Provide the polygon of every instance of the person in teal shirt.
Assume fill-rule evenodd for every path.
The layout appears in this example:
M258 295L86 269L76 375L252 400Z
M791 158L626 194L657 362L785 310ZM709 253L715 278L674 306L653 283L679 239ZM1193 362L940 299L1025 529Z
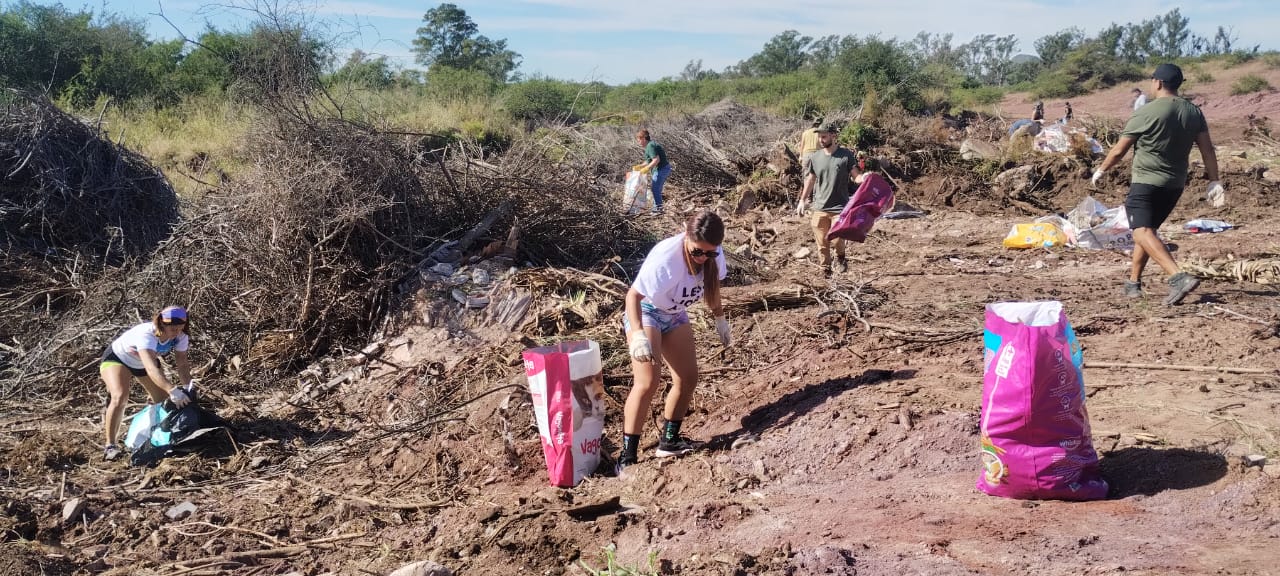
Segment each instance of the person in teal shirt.
M660 212L663 204L662 190L672 170L664 147L659 143L652 141L649 130L643 129L636 133L637 140L644 148L645 163L642 170L652 173L652 183L651 187L654 204L654 212Z
M1117 164L1130 148L1135 149L1132 167L1131 184L1124 204L1134 242L1129 279L1124 282L1123 292L1126 297L1137 298L1142 296L1141 274L1151 258L1169 275L1169 293L1164 302L1167 306L1177 304L1201 282L1192 275L1180 271L1174 259L1156 232L1169 216L1182 194L1188 179L1189 154L1193 145L1199 147L1208 179L1207 199L1220 206L1225 196L1219 177L1219 167L1207 123L1200 109L1176 93L1184 79L1181 69L1174 64L1160 64L1151 76L1154 99L1135 111L1127 123L1118 141L1093 175L1091 182L1095 187L1106 171Z

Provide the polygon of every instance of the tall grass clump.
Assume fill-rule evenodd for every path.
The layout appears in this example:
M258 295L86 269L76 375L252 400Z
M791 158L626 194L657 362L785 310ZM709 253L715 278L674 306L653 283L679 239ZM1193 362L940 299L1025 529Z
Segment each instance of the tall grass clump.
M1242 95L1264 91L1271 91L1273 88L1265 78L1252 74L1248 74L1236 80L1231 87L1231 95Z

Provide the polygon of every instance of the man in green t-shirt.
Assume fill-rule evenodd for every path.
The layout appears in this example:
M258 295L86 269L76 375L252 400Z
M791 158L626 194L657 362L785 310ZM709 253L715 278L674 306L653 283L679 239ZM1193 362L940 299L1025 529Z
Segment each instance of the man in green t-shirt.
M807 208L813 211L810 222L819 251L819 263L825 274L830 274L832 269L840 274L848 270L844 239L828 240L827 235L834 219L843 209L848 202L860 172L857 159L853 152L838 145L838 128L829 123L819 128L818 134L820 149L810 155L803 188L796 209L797 214L803 216ZM831 254L832 247L837 254L833 265Z
M1105 172L1118 163L1131 147L1135 149L1130 188L1124 203L1135 245L1133 251L1129 279L1123 283L1125 297L1136 298L1142 296L1141 275L1149 259L1153 259L1169 276L1170 289L1165 305L1177 304L1200 283L1198 279L1178 269L1176 262L1156 233L1175 207L1187 182L1190 149L1194 144L1200 149L1209 183L1207 197L1216 205L1220 205L1224 196L1215 152L1206 121L1200 109L1176 93L1184 79L1180 68L1172 64L1160 64L1151 77L1154 99L1135 111L1127 123L1119 140L1093 175L1091 182L1095 187Z
M663 204L663 198L662 193L665 183L671 172L672 168L664 148L661 144L653 141L648 130L642 129L636 133L637 140L644 148L645 163L641 167L641 171L650 171L652 175L652 183L651 187L654 203L653 212L660 212Z

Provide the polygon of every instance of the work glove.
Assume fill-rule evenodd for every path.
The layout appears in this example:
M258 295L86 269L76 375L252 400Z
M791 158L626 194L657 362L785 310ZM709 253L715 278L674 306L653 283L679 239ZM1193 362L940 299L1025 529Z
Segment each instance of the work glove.
M173 404L175 406L180 409L186 406L190 403L191 399L187 392L181 387L179 386L174 388L170 392L169 399Z
M1210 201L1214 207L1220 207L1224 205L1226 200L1225 195L1225 190L1221 182L1216 180L1209 183L1206 195L1206 199Z
M1099 182L1103 175L1103 171L1099 169L1094 172L1091 178L1090 182L1091 186L1096 188Z
M724 316L715 317L715 328L718 335L723 346L728 347L731 342L730 326L727 320Z
M799 200L795 208L795 214L798 216L804 216L806 212L805 201L803 200Z
M633 166L632 169L633 171L642 172L648 172L649 168L648 164L639 164Z
M630 355L634 360L645 363L653 363L653 353L651 345L647 337L643 332L637 331L632 335L629 349Z

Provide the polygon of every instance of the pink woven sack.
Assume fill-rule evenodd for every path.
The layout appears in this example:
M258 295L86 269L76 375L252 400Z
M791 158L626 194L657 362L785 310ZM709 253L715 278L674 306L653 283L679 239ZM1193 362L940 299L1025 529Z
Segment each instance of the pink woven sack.
M891 186L880 176L873 172L866 174L860 186L839 215L833 221L827 235L828 239L845 239L863 243L877 219L895 204L895 196Z
M1107 497L1108 485L1100 474L1097 454L1093 446L1084 393L1081 349L1059 301L998 303L987 305L984 338L984 381L980 424L983 471L977 482L977 489L995 496L1023 499L1096 500Z

